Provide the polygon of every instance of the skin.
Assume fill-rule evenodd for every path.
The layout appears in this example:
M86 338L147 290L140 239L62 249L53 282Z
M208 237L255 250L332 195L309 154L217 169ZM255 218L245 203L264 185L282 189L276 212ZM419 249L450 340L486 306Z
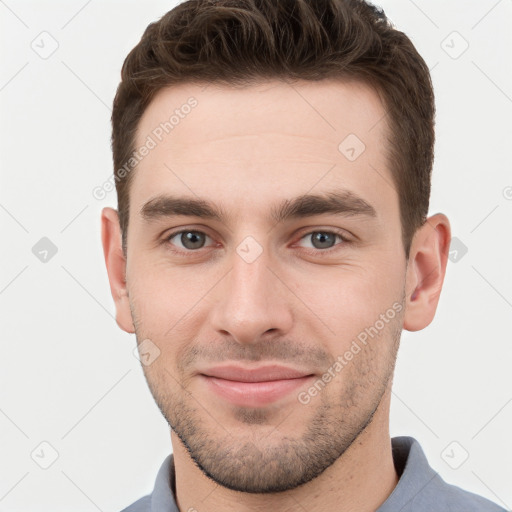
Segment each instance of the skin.
M373 511L384 502L399 481L393 465L389 427L389 409L393 372L402 329L413 331L425 328L435 315L446 267L451 225L444 214L432 215L415 234L408 261L402 244L398 197L387 162L385 109L374 91L361 83L324 80L316 83L272 81L240 88L215 85L187 84L164 89L152 101L140 122L136 147L142 145L149 133L193 95L199 103L137 166L131 183L127 252L123 253L117 211L106 207L102 214L102 234L106 263L119 326L142 341L148 339L160 349L159 356L143 370L155 400L170 426L176 471L177 502L181 510L214 511L298 510L299 504L307 510ZM267 363L279 363L313 375L303 386L267 405L235 405L212 391L200 374L207 368L226 361L252 369ZM271 216L277 205L308 193L323 196L334 191L347 191L369 203L376 215L327 212L276 220ZM144 206L163 195L209 201L223 213L221 220L192 215L162 215L162 208L149 208L151 215L143 215ZM352 345L357 336L383 316L387 320L377 332L307 404L298 400ZM351 133L365 143L365 151L354 161L349 161L337 147ZM189 234L197 245L184 245L181 236L169 236L184 229L206 234ZM249 263L236 248L260 255ZM313 237L323 236L320 247Z

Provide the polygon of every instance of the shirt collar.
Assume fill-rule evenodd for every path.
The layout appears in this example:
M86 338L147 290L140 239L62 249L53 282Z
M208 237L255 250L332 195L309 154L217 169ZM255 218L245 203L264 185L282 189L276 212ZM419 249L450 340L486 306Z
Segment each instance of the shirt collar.
M400 436L392 439L392 451L395 469L399 477L398 483L386 500L377 510L377 512L395 512L398 510L404 510L409 503L438 475L430 466L424 453L420 445L416 439L408 436Z

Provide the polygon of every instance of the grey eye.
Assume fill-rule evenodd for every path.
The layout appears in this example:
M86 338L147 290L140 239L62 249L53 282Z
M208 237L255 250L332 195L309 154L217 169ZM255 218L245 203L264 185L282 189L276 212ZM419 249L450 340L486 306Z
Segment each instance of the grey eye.
M176 233L169 238L169 242L173 243L179 247L190 250L199 249L205 246L206 242L209 237L205 234L199 231L188 230ZM172 239L176 239L175 243Z
M328 232L314 232L310 234L312 243L315 248L322 249L329 248L335 245L337 236L336 234Z
M342 236L336 233L328 231L314 231L309 233L302 237L301 241L301 245L304 247L318 249L328 249L336 245L339 240L343 240Z
M197 249L203 247L205 243L205 235L202 233L193 231L189 231L181 234L181 244L188 249Z

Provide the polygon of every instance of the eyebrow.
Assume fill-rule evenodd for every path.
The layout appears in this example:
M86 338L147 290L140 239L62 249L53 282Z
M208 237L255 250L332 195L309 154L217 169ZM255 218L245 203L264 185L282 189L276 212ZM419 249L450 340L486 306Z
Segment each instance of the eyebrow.
M375 208L364 199L349 191L334 191L323 194L306 194L290 199L283 200L280 204L276 205L271 209L270 218L276 222L281 222L290 219L301 218L324 214L338 214L346 216L355 216L378 217ZM140 211L144 220L149 221L172 216L192 216L224 222L228 219L227 211L205 199L180 197L165 195L160 195L145 203Z
M227 215L220 208L205 200L193 198L176 197L165 195L160 195L146 202L141 209L141 214L144 219L149 221L164 217L177 216L181 215L186 216L193 216L210 219L214 219L222 222Z
M334 191L321 195L307 194L291 199L284 200L283 202L272 210L271 216L277 223L292 218L300 218L323 214L341 214L347 216L359 216L376 217L377 213L373 206L360 197L349 191Z

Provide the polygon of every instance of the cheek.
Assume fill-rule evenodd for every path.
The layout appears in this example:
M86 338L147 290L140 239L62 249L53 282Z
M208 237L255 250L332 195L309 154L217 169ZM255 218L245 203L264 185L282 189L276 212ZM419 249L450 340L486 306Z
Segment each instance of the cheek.
M349 345L357 335L378 322L379 331L387 332L391 318L395 318L403 299L403 288L405 280L405 272L400 266L399 262L366 259L365 263L355 263L337 268L323 274L318 273L309 278L302 278L302 282L297 294L315 315L307 315L318 324L320 319L325 327L324 331L328 337L333 339L338 351Z
M206 292L215 284L209 284L210 276L208 272L199 272L191 267L170 268L167 264L153 262L149 265L132 266L132 274L136 278L130 279L128 274L128 288L131 306L135 321L138 340L149 339L157 345L161 354L152 371L158 371L159 365L164 365L168 368L176 368L174 363L193 341L199 337L200 331L207 321L208 307L207 308L208 297Z
M168 263L161 263L153 261L148 264L138 261L130 268L131 272L128 276L128 290L131 298L137 305L137 311L141 316L141 320L146 323L151 320L151 325L159 325L163 323L173 323L185 315L201 298L204 294L206 285L205 274L195 271L190 267L171 268Z

